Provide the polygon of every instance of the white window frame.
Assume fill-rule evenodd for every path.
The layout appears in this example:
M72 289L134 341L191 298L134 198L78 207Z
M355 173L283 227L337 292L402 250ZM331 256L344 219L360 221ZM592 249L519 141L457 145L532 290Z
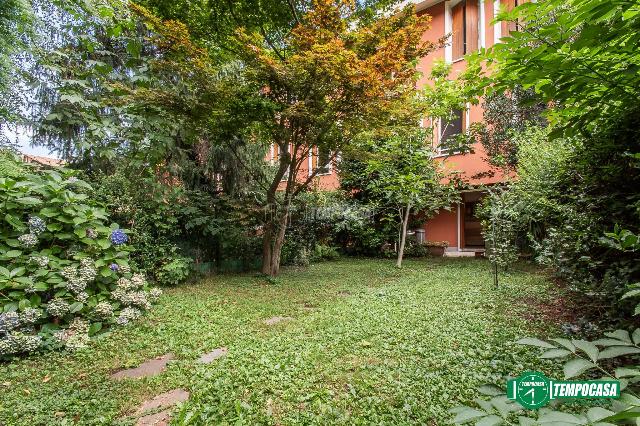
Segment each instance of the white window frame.
M450 34L445 47L445 62L449 64L453 63L452 56L452 39L451 35L452 31L452 1L448 0L445 3L445 16L444 35Z
M436 141L435 150L435 157L443 157L449 155L456 155L460 152L454 152L450 154L443 153L441 148L442 128L442 119L438 117L436 126L437 130L435 137L435 143ZM464 116L463 125L464 123L463 131L465 132L469 130L470 124L470 103L465 103Z
M310 151L309 150L308 161L308 175L311 176L315 170L314 168L313 170L313 162L312 158L314 154L314 148L317 153L316 155L319 160L319 148L317 147L312 147ZM325 173L317 173L316 176L327 176L332 174L332 161L329 161L326 165L327 172Z
M479 48L486 48L486 35L485 30L486 22L485 11L485 7L484 0L479 0L479 27L480 25L479 32Z
M494 44L498 44L499 43L501 38L502 38L501 26L501 22L498 22L494 24ZM495 19L498 14L500 10L501 4L500 0L494 0L493 14L493 18L495 21Z

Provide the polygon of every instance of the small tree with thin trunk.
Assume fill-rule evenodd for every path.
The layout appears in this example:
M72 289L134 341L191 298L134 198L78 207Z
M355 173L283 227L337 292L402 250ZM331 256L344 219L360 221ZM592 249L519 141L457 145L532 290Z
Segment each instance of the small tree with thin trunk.
M433 160L432 149L430 143L430 129L413 127L408 129L395 128L366 140L365 149L368 153L365 161L366 165L365 173L369 176L367 189L376 195L388 205L394 205L398 210L401 227L399 246L396 266L400 268L402 265L408 225L412 213L421 213L422 217L430 218L443 208L448 208L456 202L458 196L452 183L447 181L441 169L441 164Z
M312 184L319 170L301 174L302 166L308 164L309 154L317 149L330 153L328 161L334 161L339 153L348 149L361 132L375 127L384 122L396 105L401 104L414 92L417 77L415 62L434 48L434 44L422 42L421 38L428 24L428 18L418 18L411 8L399 14L378 19L371 24L361 25L356 18L354 2L350 0L314 0L307 13L296 18L296 25L281 43L274 43L261 35L240 30L237 34L242 50L241 55L247 81L255 86L263 114L259 119L254 139L274 146L278 153L276 170L266 187L265 201L269 212L264 222L262 272L271 276L278 275L290 208L295 198Z

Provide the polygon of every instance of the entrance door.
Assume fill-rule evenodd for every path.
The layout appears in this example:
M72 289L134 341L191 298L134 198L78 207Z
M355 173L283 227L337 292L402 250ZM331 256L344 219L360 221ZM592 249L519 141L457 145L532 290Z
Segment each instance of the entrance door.
M477 208L479 204L477 200L472 202L468 201L464 203L465 208L464 219L464 228L465 246L471 248L483 248L485 244L482 234L481 220L476 217Z

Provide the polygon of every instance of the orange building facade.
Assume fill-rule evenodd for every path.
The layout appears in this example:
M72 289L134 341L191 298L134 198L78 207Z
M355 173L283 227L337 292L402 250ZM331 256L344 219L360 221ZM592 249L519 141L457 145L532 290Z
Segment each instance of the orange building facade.
M447 170L457 173L473 189L462 191L459 203L441 211L423 225L426 241L448 241L448 252L470 252L482 250L485 244L481 234L480 222L476 217L476 208L483 195L481 187L505 181L507 177L498 170L493 170L485 160L486 154L481 144L477 143L473 146L473 153L467 154L440 155L438 149L441 139L453 136L468 129L471 123L482 121L483 111L481 105L470 105L458 114L456 120L448 123L434 122L434 142L435 160L443 162ZM419 61L418 70L422 76L418 83L419 88L429 83L428 77L435 60L443 60L452 65L451 77L455 78L467 66L463 55L491 46L514 28L505 22L493 26L492 22L501 8L510 9L518 5L518 0L407 0L401 6L413 3L419 15L431 15L431 26L423 35L424 40L435 41L450 33L449 44L431 53ZM324 169L314 178L313 187L320 190L332 190L340 187L335 165L324 161L329 155L315 149L309 155L308 162L299 170L297 180L305 180L318 166ZM278 158L278 148L273 146L267 156L274 164Z
M518 0L410 0L404 3L415 4L416 12L420 15L427 14L431 16L431 25L424 35L424 40L436 41L445 35L450 34L449 42L446 46L431 53L420 61L418 68L423 78L417 83L419 87L429 84L427 80L435 60L443 60L452 65L452 79L466 67L464 55L493 45L514 28L512 24L500 23L493 25L494 18L502 8L510 9L518 5ZM449 243L448 252L459 252L480 250L484 248L480 222L476 217L476 209L484 193L479 189L462 191L460 203L443 210L424 224L425 238L430 241L445 241ZM493 170L485 160L486 154L481 144L475 143L472 154L442 156L436 155L437 161L443 161L447 170L459 172L460 177L472 188L495 184L504 181L507 177L498 170ZM481 105L468 105L467 110L460 111L456 120L446 124L439 122L434 124L434 147L437 154L440 140L467 130L471 123L483 121L483 111Z

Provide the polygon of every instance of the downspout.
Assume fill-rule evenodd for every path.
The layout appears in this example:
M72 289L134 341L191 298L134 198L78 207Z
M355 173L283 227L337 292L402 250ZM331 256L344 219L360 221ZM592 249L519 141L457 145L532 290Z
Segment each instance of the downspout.
M460 222L461 216L460 207L460 203L457 203L457 251L462 251L461 244L461 231Z

